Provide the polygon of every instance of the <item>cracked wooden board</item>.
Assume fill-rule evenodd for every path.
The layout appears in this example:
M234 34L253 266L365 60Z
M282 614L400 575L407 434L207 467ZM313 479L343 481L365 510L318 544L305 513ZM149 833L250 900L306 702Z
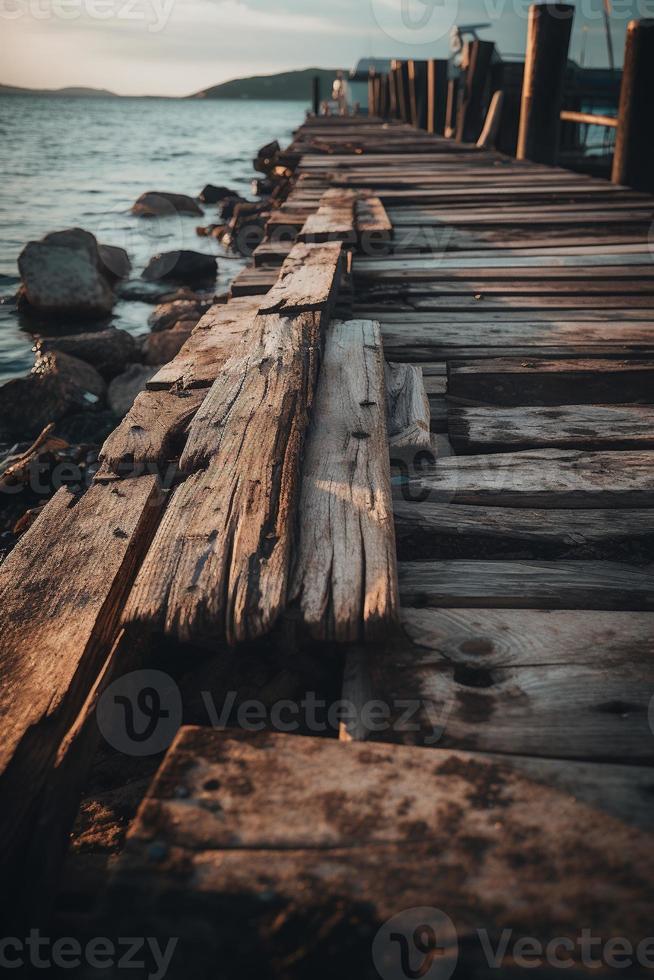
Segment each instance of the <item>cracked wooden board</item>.
M260 301L259 296L232 299L226 304L217 304L204 314L188 339L174 358L160 369L147 384L148 389L168 389L175 385L183 388L208 387L214 382L222 366L245 336L258 312Z
M144 472L157 472L162 479L166 465L174 462L179 453L177 446L207 394L208 388L194 389L181 388L172 390L147 390L138 394L131 408L123 420L107 439L100 450L99 459L102 465L95 479L115 474L124 476L139 475Z
M335 967L366 980L378 975L370 949L381 924L402 910L425 906L442 910L454 924L444 946L449 957L458 956L460 971L473 964L479 929L486 929L495 944L505 927L547 941L556 935L578 936L579 922L590 918L595 933L640 941L651 924L649 836L562 792L533 781L500 760L475 753L372 744L349 744L298 736L221 732L189 728L181 730L140 810L110 889L105 915L93 923L102 933L129 925L132 933L144 927L148 935L180 936L179 959L173 958L169 975L176 978L218 959L226 976L236 976L245 963L253 976L267 964L292 961L294 977L332 976ZM244 916L249 924L247 940L238 940ZM326 956L330 973L319 972Z
M3 801L0 861L4 867L15 854L16 841L28 831L30 812L51 767L60 741L75 719L106 658L117 631L122 603L152 536L163 505L154 475L131 480L93 485L79 498L65 487L58 491L0 568L0 622L3 656L0 665L0 702L3 718L3 738L0 754L0 792Z
M283 264L277 280L260 305L260 313L278 313L282 315L290 315L300 312L322 310L332 302L338 288L341 268L342 245L339 241L320 244L296 243Z
M385 633L396 620L398 603L385 398L384 360L378 323L371 321L334 321L329 327L303 466L299 537L290 597L297 605L303 623L315 639L348 642L375 638Z
M180 470L188 475L183 483L175 489L133 589L124 614L124 622L217 648L225 639L231 643L262 635L273 626L285 606L299 482L301 453L314 393L320 344L321 314L305 313L293 318L274 315L257 317L249 343L226 363L222 372L194 418L180 462Z
M389 445L394 448L407 447L430 448L430 403L426 390L426 385L421 367L416 365L389 363L385 364L385 374ZM438 378L442 383L436 387L444 389L444 378Z
M602 799L602 764L651 766L654 761L654 745L648 723L648 703L654 684L654 616L651 612L515 609L493 608L489 605L478 609L402 607L401 620L405 638L373 651L353 650L348 656L343 697L358 704L377 700L390 705L386 727L375 730L374 725L361 724L351 732L354 738L564 760L595 762L595 800ZM619 793L613 802L625 820L631 817ZM649 806L641 773L641 820ZM612 803L611 793L607 788L605 806Z

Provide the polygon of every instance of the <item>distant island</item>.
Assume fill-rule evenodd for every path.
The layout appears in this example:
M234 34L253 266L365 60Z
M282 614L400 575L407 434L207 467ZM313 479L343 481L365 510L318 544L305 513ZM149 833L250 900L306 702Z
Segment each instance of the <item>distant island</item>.
M283 72L275 74L234 79L200 91L184 97L192 99L224 99L304 101L310 101L312 79L318 75L320 79L322 96L326 97L331 90L333 80L338 69L308 68L307 69ZM119 98L123 97L108 90L81 86L56 89L34 89L0 84L0 95L25 95L62 96L92 98L105 97Z
M105 89L99 89L87 87L68 87L57 89L36 89L0 84L0 95L33 95L56 96L97 97L118 97L117 94Z
M310 99L312 79L316 76L320 77L321 89L324 98L331 91L332 83L338 69L308 68L301 70L291 71L269 75L255 76L231 80L201 91L189 97L211 99L294 100L308 101Z

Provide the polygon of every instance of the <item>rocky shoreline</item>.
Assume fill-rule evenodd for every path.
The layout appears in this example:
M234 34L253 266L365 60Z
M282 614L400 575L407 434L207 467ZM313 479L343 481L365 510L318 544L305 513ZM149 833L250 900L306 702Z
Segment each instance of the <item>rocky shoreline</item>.
M88 485L97 467L98 455L103 442L128 411L134 399L160 367L175 356L210 305L226 301L228 295L215 293L218 262L215 256L183 248L153 255L138 278L132 277L131 261L125 249L99 242L89 231L73 228L46 234L41 240L28 242L17 260L22 283L15 298L17 312L33 326L35 364L29 374L0 384L0 562L38 515L45 504L62 485ZM273 143L261 149L254 166L264 177L252 183L257 201L248 201L228 187L207 184L196 198L174 193L154 191L142 194L130 209L141 220L154 220L182 214L206 217L215 209L216 221L196 228L198 235L215 237L227 254L249 257L262 239L267 217L284 192L285 174L274 172L279 146ZM139 337L112 325L112 311L118 299L138 300L154 306L148 318L149 333Z

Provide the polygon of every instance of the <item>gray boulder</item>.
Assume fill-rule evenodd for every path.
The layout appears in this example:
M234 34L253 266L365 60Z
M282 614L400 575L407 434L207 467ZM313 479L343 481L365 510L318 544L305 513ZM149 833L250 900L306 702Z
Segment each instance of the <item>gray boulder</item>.
M29 242L19 256L18 265L23 285L22 299L38 313L58 316L81 317L96 319L105 317L111 312L115 298L107 279L101 270L102 266L97 242L93 235L81 229L70 229L48 234L40 241Z
M149 334L145 337L142 348L144 360L147 365L159 365L167 363L174 358L193 331L195 324L184 321L180 321L171 329Z
M131 270L131 262L126 251L120 247L104 244L98 244L98 249L101 267L101 270L107 279L113 283L127 278Z
M100 407L106 398L107 389L103 379L93 367L83 361L62 352L37 353L34 369L27 376L10 380L0 387L0 437L25 439L35 437L51 421L58 421L72 412Z
M148 322L153 332L158 332L168 330L175 326L180 321L193 321L197 323L204 313L209 309L211 304L189 299L180 299L162 303L149 315Z
M217 262L214 256L189 250L178 250L159 254L150 259L148 264L142 273L142 278L148 281L170 280L187 284L208 283L215 281L217 270Z
M203 215L203 211L194 199L186 195L155 191L151 191L141 195L134 204L131 212L136 215L146 217L171 216L175 214Z
M110 407L117 417L123 418L127 414L139 392L145 389L147 383L157 372L161 365L153 366L146 366L138 364L132 364L127 370L110 382L108 390L108 399Z
M105 330L83 332L78 334L40 338L37 342L37 350L41 352L58 351L74 356L91 365L105 378L111 378L123 372L128 364L137 358L138 347L133 337L124 330L111 327Z
M226 198L241 197L237 192L227 187L208 184L202 189L199 195L199 199L204 203L209 204L217 203Z

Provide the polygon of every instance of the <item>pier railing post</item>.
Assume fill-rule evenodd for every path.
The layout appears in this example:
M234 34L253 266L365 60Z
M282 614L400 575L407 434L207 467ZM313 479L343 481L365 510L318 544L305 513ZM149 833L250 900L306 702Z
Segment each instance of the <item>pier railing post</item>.
M627 26L623 69L618 114L618 123L612 173L612 182L629 186L641 191L654 191L654 128L652 124L652 101L654 97L654 19L643 20L632 20Z
M528 30L517 149L517 158L530 160L541 163L555 164L557 156L563 89L574 10L571 4L532 4L529 10Z
M396 65L396 82L398 109L398 116L401 121L406 122L410 122L410 115L409 94L408 90L409 84L408 65L406 61L397 60Z
M475 40L469 43L467 52L468 64L463 82L463 91L457 119L456 135L457 141L472 142L476 141L482 130L484 118L484 94L494 51L494 42Z
M374 69L370 69L368 80L368 116L374 116L378 115L377 96L377 88L376 84L377 80Z
M315 75L312 79L312 106L314 115L319 115L320 109L320 77Z
M444 135L448 138L453 138L456 130L457 109L458 101L458 90L459 84L457 78L449 78L447 84L447 92Z
M397 70L397 61L392 60L389 75L389 109L388 114L391 119L399 118L398 99Z
M410 120L414 128L427 129L427 61L408 60L409 101L411 113Z
M443 134L445 130L445 124L447 101L447 88L448 82L447 77L448 63L446 59L432 59L427 62L427 92L428 96L427 117L427 132L431 134Z

